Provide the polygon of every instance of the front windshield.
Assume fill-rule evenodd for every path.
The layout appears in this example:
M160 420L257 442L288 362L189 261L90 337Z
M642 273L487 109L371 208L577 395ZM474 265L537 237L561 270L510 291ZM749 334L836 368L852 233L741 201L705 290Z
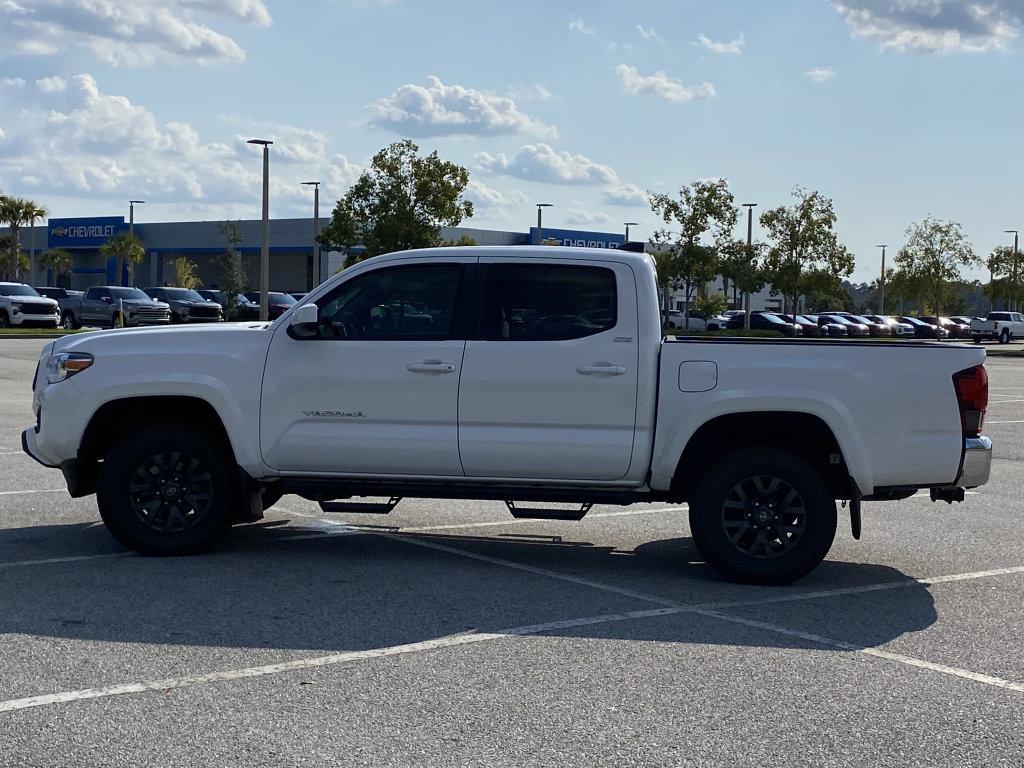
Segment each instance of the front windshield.
M811 320L809 316L799 315L795 317L796 322L804 324L812 324L817 321Z
M32 287L25 285L0 285L0 295L9 296L32 296L37 297L41 295Z
M777 324L787 324L781 318L775 315L769 314L763 314L762 316L768 321Z
M122 287L111 287L109 290L112 297L116 299L131 300L151 301L151 298L140 289L136 288Z
M290 295L285 293L280 293L272 292L268 294L269 303L280 305L292 305L297 303L296 299Z
M927 325L923 322L914 318L906 317L901 319L904 321L914 325Z
M854 315L850 319L856 322L864 324L870 324L876 322L869 320L863 316L859 316Z
M205 300L196 290L182 288L166 288L165 291L168 298L178 301L185 301L200 302Z
M832 322L844 325L853 325L854 323L846 318L842 316L835 315L831 315L826 318L831 322Z

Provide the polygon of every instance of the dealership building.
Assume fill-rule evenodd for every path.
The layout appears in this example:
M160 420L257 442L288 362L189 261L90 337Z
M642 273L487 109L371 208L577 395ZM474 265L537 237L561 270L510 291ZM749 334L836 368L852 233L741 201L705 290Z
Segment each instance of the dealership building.
M118 280L116 260L102 256L99 249L110 237L131 227L145 246L146 256L134 269L131 282L140 287L174 284L175 278L175 260L184 256L194 262L203 287L217 287L223 280L220 258L230 246L221 221L142 223L128 224L123 216L112 217L51 218L44 227L22 228L20 238L22 248L27 254L34 249L37 259L36 275L22 278L34 285L54 284L53 274L38 264L39 254L48 249L62 249L73 255L72 274L63 281L68 288L82 289L94 285L109 285L128 281ZM314 286L314 218L290 218L270 220L270 289L289 292L307 291ZM516 246L538 242L536 228L519 232L458 227L441 229L442 239L455 242L463 237L471 238L479 245ZM241 241L235 246L251 287L258 287L261 234L261 220L235 220ZM544 244L580 247L616 248L624 242L624 234L549 228L543 228ZM341 269L344 253L321 249L320 274L326 277ZM764 292L753 297L752 309L778 309L781 300ZM672 308L682 308L682 295L672 296ZM719 280L708 285L709 291L723 291ZM0 227L0 237L9 231Z

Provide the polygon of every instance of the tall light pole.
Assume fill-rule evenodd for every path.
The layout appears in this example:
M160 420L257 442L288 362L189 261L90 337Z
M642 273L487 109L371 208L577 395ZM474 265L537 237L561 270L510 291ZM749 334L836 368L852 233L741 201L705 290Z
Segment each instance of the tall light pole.
M537 245L543 245L542 209L548 207L553 207L553 204L543 203L537 203Z
M130 207L129 216L129 235L134 237L134 206L137 204L145 204L147 201L137 200L129 200ZM123 274L118 274L115 282L119 284L123 284Z
M747 247L748 251L747 255L748 259L752 259L752 220L753 208L757 206L757 203L745 203L741 206L748 208L747 237ZM751 302L751 296L749 292L744 292L744 328L750 330Z
M879 298L879 307L878 311L879 315L885 315L885 260L887 244L880 244L875 246L881 248L881 272Z
M313 273L313 287L319 286L321 279L320 246L318 239L319 231L319 186L321 182L317 181L307 181L300 184L314 187L314 223L313 246L313 258L314 262Z
M248 140L249 144L261 145L263 149L262 207L261 251L259 287L260 291L260 320L266 322L269 317L269 146L273 144L271 140L254 139Z
M629 230L630 226L637 226L639 222L624 222L625 230L625 242L628 243L629 241Z
M1014 235L1014 250L1012 270L1011 281L1011 290L1016 291L1017 270L1019 248L1018 238L1019 240L1018 230L1005 230L1005 233ZM1012 306L1015 310L1019 309L1018 302L1014 301Z

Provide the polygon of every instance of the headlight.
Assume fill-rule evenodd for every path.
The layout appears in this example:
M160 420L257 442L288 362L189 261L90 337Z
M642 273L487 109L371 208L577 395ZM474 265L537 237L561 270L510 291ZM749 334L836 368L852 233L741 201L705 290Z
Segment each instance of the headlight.
M16 312L20 311L22 305L18 302L12 302L11 305L12 311Z
M50 357L47 364L47 380L49 384L57 383L91 366L93 362L93 356L86 353L59 353Z

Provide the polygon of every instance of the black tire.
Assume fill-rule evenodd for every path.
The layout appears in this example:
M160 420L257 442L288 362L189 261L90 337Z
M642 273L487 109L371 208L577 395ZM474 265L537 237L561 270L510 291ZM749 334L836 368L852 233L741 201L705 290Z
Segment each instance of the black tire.
M1005 344L1009 343L1010 339L1010 334L1009 330L1004 328L1000 333L999 338L999 344Z
M768 585L788 584L804 576L817 567L827 554L835 537L837 518L835 501L822 475L796 454L781 449L754 448L740 450L724 458L710 469L692 495L689 514L693 541L710 566L731 580L746 583Z
M236 475L228 450L204 430L170 424L150 424L128 434L114 445L103 462L98 485L97 498L101 518L113 536L125 546L145 555L181 555L204 551L218 542L229 528L239 499Z
M7 328L11 326L9 318L5 310L0 310L0 328Z
M75 320L73 313L69 311L65 311L62 316L61 321L61 327L67 330L75 330L81 327Z
M116 312L112 315L111 324L111 328L117 329L125 327L125 315L121 312Z

